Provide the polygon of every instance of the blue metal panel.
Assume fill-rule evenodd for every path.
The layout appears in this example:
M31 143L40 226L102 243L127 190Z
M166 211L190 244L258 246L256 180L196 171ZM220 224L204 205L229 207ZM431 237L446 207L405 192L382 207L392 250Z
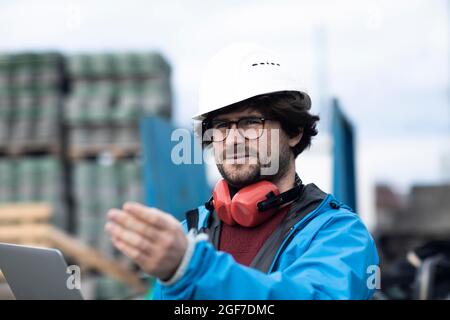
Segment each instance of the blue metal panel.
M352 125L344 114L339 106L338 100L334 98L332 107L331 128L333 139L333 192L336 197L351 207L356 211L357 207L355 164L354 130Z
M175 128L167 121L153 116L142 119L140 125L141 133L142 153L144 177L144 200L146 205L156 207L172 214L179 220L184 219L184 215L187 210L194 208L208 200L211 194L211 190L207 182L204 164L174 164L171 158L171 154L173 147L180 141L171 141L171 134ZM193 134L189 135L192 155L194 142Z

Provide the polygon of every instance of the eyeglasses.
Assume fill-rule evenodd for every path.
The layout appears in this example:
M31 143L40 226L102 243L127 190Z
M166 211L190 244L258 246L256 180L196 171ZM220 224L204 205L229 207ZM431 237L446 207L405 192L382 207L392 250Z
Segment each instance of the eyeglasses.
M219 142L224 141L227 137L231 129L233 124L236 124L236 127L240 135L246 139L251 140L259 139L262 135L266 120L271 120L261 117L246 117L240 119L236 121L220 120L213 120L203 123L204 128L204 132L208 140L215 142Z

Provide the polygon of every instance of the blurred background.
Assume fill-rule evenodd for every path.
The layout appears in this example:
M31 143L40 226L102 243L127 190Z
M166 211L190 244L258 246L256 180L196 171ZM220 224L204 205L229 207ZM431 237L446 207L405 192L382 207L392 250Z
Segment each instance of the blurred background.
M126 259L114 250L103 230L107 210L131 199L164 209L182 220L185 211L205 202L219 175L214 165L197 164L177 166L170 161L170 153L174 145L170 135L174 128L192 129L191 116L196 112L199 81L205 62L220 48L236 41L256 42L277 51L292 66L312 98L312 111L322 116L318 135L311 148L297 158L297 171L305 183L314 183L324 191L333 193L356 210L376 239L381 259L382 279L377 299L450 299L450 0L358 1L354 0L278 1L142 1L136 0L120 1L12 1L0 0L0 241L59 247L72 263L81 264L85 270L82 289L88 299L117 299L146 296L151 290L151 279L147 279ZM0 298L11 298L7 284L0 280Z

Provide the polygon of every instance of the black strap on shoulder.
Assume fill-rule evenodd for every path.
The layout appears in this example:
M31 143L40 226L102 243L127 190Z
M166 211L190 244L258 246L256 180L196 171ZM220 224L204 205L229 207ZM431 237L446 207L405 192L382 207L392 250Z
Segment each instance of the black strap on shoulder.
M189 232L192 228L193 229L196 231L198 231L199 212L198 208L195 209L187 211L185 215L186 217L187 227Z
M213 196L211 196L209 200L205 203L205 208L210 211L213 211L214 209L213 200Z
M267 200L257 203L258 211L263 212L275 207L278 207L286 203L291 202L296 199L300 196L303 189L303 184L298 184L291 189L277 196L272 192L267 195L266 194Z

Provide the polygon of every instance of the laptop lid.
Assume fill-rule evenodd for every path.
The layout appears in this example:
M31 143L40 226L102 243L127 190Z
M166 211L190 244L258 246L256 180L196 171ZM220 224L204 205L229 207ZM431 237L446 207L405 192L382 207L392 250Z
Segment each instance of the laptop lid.
M73 276L61 252L55 249L42 248L12 244L0 243L0 269L5 277L16 299L20 300L24 299L29 300L78 300L83 299L81 292L73 283L69 277Z

